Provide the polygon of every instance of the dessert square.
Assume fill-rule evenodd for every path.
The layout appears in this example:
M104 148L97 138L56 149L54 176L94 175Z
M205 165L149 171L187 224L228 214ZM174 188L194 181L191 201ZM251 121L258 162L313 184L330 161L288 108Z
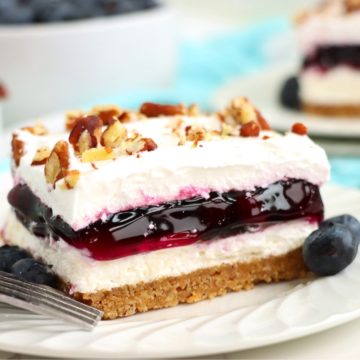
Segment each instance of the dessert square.
M360 111L360 2L356 0L329 0L323 2L316 8L310 11L302 13L298 18L297 31L303 55L303 63L299 77L300 97L304 110L310 113L329 116L359 117Z
M240 97L231 101L225 109L209 114L201 113L197 106L171 105L144 103L137 112L112 106L96 108L87 113L72 112L66 115L66 130L62 133L50 133L41 125L15 130L12 141L14 186L7 197L12 208L4 232L6 244L19 246L52 267L61 280L65 291L72 296L104 311L104 319L111 319L184 303L191 303L251 287L258 283L295 279L309 275L302 256L302 246L306 237L316 229L323 218L324 210L319 189L329 176L329 165L324 151L309 139L303 124L296 124L284 135L274 132L258 110L245 98Z

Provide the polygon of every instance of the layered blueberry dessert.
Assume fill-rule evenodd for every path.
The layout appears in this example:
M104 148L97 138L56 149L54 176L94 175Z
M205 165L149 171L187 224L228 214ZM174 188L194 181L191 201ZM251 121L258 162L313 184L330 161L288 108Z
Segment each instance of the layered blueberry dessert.
M104 311L104 318L112 319L140 312L208 299L228 292L252 288L256 283L288 280L303 277L309 273L302 254L303 243L323 219L324 209L319 189L329 176L329 165L324 151L309 139L303 124L296 124L284 135L272 131L258 110L247 99L239 97L231 101L225 109L213 114L204 114L195 106L144 103L138 111L124 110L114 106L98 107L86 113L72 112L66 115L66 130L62 133L50 133L41 125L23 128L14 132L12 141L14 186L7 197L12 209L4 230L6 244L19 247L51 267L62 282L64 290L74 297Z
M307 112L320 115L355 117L360 116L360 0L329 0L323 2L314 10L302 13L298 18L297 31L303 56L303 62L301 71L299 75L299 95L302 108Z

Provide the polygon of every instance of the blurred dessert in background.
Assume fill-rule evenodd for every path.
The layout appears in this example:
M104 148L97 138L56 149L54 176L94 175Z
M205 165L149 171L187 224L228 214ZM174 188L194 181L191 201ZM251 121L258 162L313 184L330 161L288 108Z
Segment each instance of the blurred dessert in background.
M302 13L296 18L297 28L297 33L303 57L303 61L301 71L298 77L299 84L299 95L300 105L304 111L318 115L355 117L360 116L360 0L329 0L323 2L316 8ZM294 78L288 86L296 91L296 84Z

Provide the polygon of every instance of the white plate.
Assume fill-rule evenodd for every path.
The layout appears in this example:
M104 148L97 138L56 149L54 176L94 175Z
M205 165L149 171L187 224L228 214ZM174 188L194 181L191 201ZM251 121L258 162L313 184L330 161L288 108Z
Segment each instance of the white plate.
M322 331L360 317L360 256L350 267L336 276L318 279L303 284L297 281L258 286L252 291L236 293L191 305L184 305L174 308L155 311L118 320L101 322L93 332L82 331L61 322L0 304L0 350L25 353L41 356L111 358L155 358L206 355L246 349L277 343ZM360 216L360 192L327 185L323 192L328 216L346 212ZM2 174L0 178L0 220L4 220L7 209L5 197L11 182L10 174Z
M287 131L294 122L303 122L308 126L310 135L341 138L352 138L360 139L360 119L355 119L320 117L311 116L299 111L292 111L285 108L279 103L279 92L284 81L291 75L296 75L296 67L292 64L281 64L246 76L233 79L216 91L212 101L213 107L216 108L222 107L228 103L228 101L234 97L242 95L247 96L261 111L274 129L282 131Z

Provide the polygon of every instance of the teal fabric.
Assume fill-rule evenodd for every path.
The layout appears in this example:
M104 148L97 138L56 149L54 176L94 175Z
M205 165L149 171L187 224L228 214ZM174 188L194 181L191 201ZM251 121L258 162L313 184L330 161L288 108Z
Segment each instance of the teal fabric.
M137 107L144 99L161 102L181 102L190 103L194 101L200 104L202 108L210 108L209 100L216 89L234 76L250 73L266 65L268 60L264 51L264 46L268 40L280 33L287 32L291 26L285 18L275 18L270 20L244 28L234 32L217 36L205 41L184 42L181 47L178 72L176 78L175 85L169 90L149 89L140 89L119 93L107 98L97 99L96 103L117 103L125 107ZM351 157L336 157L331 159L332 171L332 181L341 185L360 187L360 158ZM0 161L0 173L9 170L9 161ZM95 104L87 104L83 107L89 107Z

